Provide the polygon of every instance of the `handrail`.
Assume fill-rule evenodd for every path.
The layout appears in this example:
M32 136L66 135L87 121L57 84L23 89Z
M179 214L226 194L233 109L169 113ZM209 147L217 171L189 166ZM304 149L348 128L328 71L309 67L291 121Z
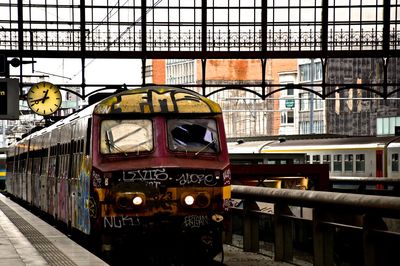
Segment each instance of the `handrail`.
M232 198L238 197L237 198L275 203L285 203L289 205L300 206L314 208L322 207L327 208L345 208L357 212L367 212L382 215L386 217L400 217L400 197L385 196L365 195L349 193L343 193L319 191L285 189L280 189L261 187L254 187L238 185L232 185Z
M242 219L243 251L258 252L260 248L259 239L259 229L260 215L268 215L272 217L272 226L274 242L273 252L275 261L282 261L293 262L294 256L293 240L296 234L294 224L300 221L312 226L313 255L313 265L320 266L334 265L347 255L335 249L334 244L339 240L335 237L345 234L353 237L350 231L357 232L360 236L357 248L362 248L361 254L354 251L357 261L363 261L365 265L385 265L390 261L397 258L396 248L400 242L400 234L388 227L384 219L389 218L400 218L400 197L384 196L318 191L287 189L279 189L264 187L257 187L238 185L232 185L232 199L243 199L241 215ZM289 206L309 207L312 212L311 217L308 213L306 217L295 215ZM273 212L260 214L258 202L274 203ZM233 243L233 224L226 232L225 243ZM232 215L238 215L238 206L227 213L227 219L232 221ZM387 219L397 222L397 226L400 221L395 219Z
M334 247L336 233L345 232L346 236L351 231L361 234L361 242L362 254L358 254L357 259L363 261L365 265L383 265L397 257L395 248L400 244L400 234L389 229L384 222L383 218L400 218L400 197L367 195L347 193L288 189L280 189L264 187L256 187L237 185L232 185L232 199L243 199L242 212L243 251L259 252L259 216L264 214L259 211L257 202L275 203L273 212L264 215L272 215L274 244L274 260L281 261L293 262L294 254L293 240L295 235L293 224L297 221L308 222L312 227L313 251L313 264L317 266L335 265L335 261L339 258ZM289 206L309 207L313 210L310 218L298 217L291 212ZM232 228L226 232L226 243L232 242L233 233ZM237 214L238 208L233 208L229 215Z

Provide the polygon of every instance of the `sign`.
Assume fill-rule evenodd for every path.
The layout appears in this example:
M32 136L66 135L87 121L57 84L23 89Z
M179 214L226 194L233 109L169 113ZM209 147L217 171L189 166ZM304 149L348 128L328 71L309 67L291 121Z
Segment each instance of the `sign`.
M6 75L6 71L7 67L6 69L7 60L6 56L4 54L0 54L0 76L4 76Z
M0 120L15 120L19 119L19 83L18 79L0 79Z
M285 107L288 108L294 108L295 104L295 103L294 99L287 99L285 102Z

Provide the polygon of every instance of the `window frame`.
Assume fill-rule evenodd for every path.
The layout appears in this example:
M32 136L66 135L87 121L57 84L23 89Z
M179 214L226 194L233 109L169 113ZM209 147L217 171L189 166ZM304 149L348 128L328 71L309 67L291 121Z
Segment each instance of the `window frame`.
M118 119L115 119L111 117L107 118L105 118L100 121L99 126L99 136L97 146L98 144L98 151L101 156L112 156L110 157L116 156L118 157L122 155L129 156L139 156L143 154L148 154L154 152L155 146L155 128L153 119L149 118L134 118L122 117ZM148 121L150 122L151 130L147 131L151 133L151 148L150 150L130 151L131 150L126 151L124 150L120 152L110 152L106 153L102 151L101 143L103 140L102 134L103 130L103 123L106 121ZM83 153L83 139L82 141L82 145L80 153ZM105 136L104 139L105 141Z
M212 117L183 117L179 118L166 118L166 142L167 148L170 152L177 153L182 153L180 152L189 153L193 153L196 155L200 154L205 155L216 155L220 154L222 150L221 145L221 140L219 132L218 124L218 120ZM213 137L212 142L214 142L215 148L216 148L215 152L207 151L210 149L201 150L209 144L206 144L198 149L194 150L189 149L191 150L175 149L172 143L174 141L171 133L172 129L170 123L172 121L179 121L177 120L189 121L194 124L199 125L198 123L194 123L195 120L206 120L213 121L215 128L215 133L211 133Z

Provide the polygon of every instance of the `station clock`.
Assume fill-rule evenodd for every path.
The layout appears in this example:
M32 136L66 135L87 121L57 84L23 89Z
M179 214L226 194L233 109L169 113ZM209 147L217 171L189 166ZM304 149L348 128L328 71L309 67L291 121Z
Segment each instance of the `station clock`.
M62 99L60 90L57 86L51 83L47 82L39 82L31 87L27 94L27 100L29 108L35 113L43 116L47 116L52 114L58 110L61 106Z

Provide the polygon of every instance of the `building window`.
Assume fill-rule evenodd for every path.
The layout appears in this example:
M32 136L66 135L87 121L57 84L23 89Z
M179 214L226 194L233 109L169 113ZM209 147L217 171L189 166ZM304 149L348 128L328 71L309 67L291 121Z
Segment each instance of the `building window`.
M311 63L307 63L309 64L303 64L299 66L300 76L300 81L311 81ZM322 80L322 66L321 62L314 62L314 81L317 80Z
M399 154L392 154L392 171L394 172L398 172L399 170Z
M313 133L319 134L323 134L324 132L323 122L322 120L318 120L313 122Z
M281 124L286 124L287 120L287 115L285 111L284 111L282 112L281 113Z
M329 168L329 171L331 171L331 156L329 155L323 155L323 164L328 164Z
M300 111L305 111L309 110L309 93L301 93L299 94L300 102Z
M334 155L333 160L333 170L336 171L340 171L341 173L342 169L342 155Z
M304 122L300 122L299 125L299 134L309 134L310 129L309 126L309 122L307 121L302 121Z
M353 155L351 154L347 154L344 156L345 164L344 162L345 171L349 171L352 172L353 170Z
M294 114L293 110L289 110L287 111L282 111L281 114L281 123L284 124L293 124L294 122Z
M168 59L166 62L166 75L167 83L172 84L194 83L195 81L195 60L189 59L191 60L185 59Z
M293 124L294 122L294 114L293 110L289 110L288 112L287 110L287 123L289 124Z

